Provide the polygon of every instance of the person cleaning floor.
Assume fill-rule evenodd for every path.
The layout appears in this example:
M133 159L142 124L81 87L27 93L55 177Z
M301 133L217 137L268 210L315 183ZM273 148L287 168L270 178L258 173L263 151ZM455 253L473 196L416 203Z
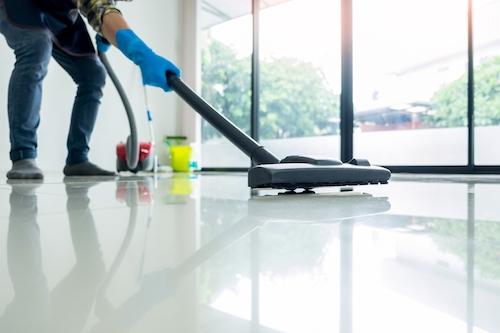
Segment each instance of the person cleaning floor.
M90 162L88 158L90 137L94 128L107 74L99 60L82 16L86 17L88 22L98 34L97 48L104 53L112 44L121 50L123 54L140 67L144 84L161 88L165 91L170 91L165 75L168 70L180 77L180 70L170 61L158 55L140 39L128 25L121 12L117 9L115 0L0 0L0 31L15 54L16 62L10 80L8 92L8 113L10 133L12 169L6 174L8 179L43 179L43 173L36 164L37 152L37 129L39 125L43 81L47 73L49 61L52 56L71 77L77 86L77 92L73 107L67 144L68 154L63 172L67 176L114 176L115 172L107 171Z

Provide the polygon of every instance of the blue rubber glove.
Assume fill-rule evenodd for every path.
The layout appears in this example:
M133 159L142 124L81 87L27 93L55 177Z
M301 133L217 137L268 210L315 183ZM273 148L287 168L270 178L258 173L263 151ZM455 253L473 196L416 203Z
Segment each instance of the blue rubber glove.
M116 41L119 49L131 60L140 67L142 74L144 84L147 85L161 88L166 92L171 91L166 78L166 72L169 71L174 73L178 76L182 75L180 69L168 60L158 55L150 48L130 29L123 29L116 32Z
M111 46L111 45L105 38L98 34L96 36L96 43L98 52L102 53L106 53L109 49Z

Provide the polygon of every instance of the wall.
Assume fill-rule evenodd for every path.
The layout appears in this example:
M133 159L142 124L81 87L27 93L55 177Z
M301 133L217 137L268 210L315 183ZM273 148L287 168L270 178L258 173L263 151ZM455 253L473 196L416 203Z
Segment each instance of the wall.
M66 155L66 140L72 104L76 89L72 81L56 62L51 61L49 73L44 84L44 94L42 110L42 120L39 131L39 164L46 171L59 171L63 168ZM182 0L140 0L129 3L119 3L120 7L132 27L156 52L169 58L176 64L179 60L181 12ZM91 152L90 156L93 161L111 169L115 167L115 145L120 141L125 140L129 132L125 114L115 90L109 79L102 107L91 143ZM115 49L108 53L118 75L127 89L136 113L141 139L149 140L144 110L143 94L139 70ZM160 89L149 88L150 106L155 116L156 139L159 147L163 148L161 137L167 134L176 134L181 122L179 114L179 100L172 94L165 94ZM2 38L0 44L0 170L6 170L11 166L8 156L9 148L9 135L7 119L7 85L14 61L12 53ZM160 149L162 161L166 159L166 149Z

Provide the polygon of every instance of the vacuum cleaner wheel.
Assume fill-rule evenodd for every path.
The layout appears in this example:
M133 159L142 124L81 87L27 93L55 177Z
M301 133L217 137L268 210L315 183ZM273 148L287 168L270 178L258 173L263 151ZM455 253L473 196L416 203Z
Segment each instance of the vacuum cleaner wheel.
M134 169L129 169L126 161L119 158L117 158L116 162L116 166L117 172L131 172L135 174L139 172L140 171L144 171L148 172L153 171L154 167L154 156L148 156L148 157L138 163L137 167Z
M117 172L122 172L129 171L128 169L127 162L118 158L116 160L116 168Z
M153 171L154 169L154 156L150 155L143 160L139 162L139 166L142 171Z
M142 162L139 162L136 168L134 169L129 169L126 161L117 158L117 164L116 169L117 167L117 172L131 172L135 174L143 170L141 167Z

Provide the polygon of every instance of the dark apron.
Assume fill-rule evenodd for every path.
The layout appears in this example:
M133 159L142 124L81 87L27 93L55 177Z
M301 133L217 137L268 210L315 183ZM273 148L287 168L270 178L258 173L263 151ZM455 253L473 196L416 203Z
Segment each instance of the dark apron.
M54 44L67 53L76 56L86 56L95 54L95 50L90 36L87 30L84 20L80 15L76 6L72 0L3 0L8 18L14 24L24 28L45 29L49 29L53 35Z

